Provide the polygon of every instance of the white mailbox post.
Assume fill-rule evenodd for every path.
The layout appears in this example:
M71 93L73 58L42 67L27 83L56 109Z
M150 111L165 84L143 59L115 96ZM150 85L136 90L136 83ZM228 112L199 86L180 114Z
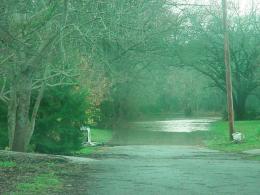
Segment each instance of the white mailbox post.
M240 142L244 139L244 135L243 134L239 132L236 132L232 134L234 142L235 141L236 142Z
M84 132L84 134L88 135L87 136L87 140L85 144L91 145L92 144L91 139L91 131L89 127L83 126L79 129Z

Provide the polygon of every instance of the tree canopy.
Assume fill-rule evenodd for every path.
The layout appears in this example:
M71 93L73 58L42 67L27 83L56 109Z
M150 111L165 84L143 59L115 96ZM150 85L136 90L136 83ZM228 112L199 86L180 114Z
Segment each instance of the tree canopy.
M0 5L1 14L0 21L0 93L1 107L6 117L0 116L2 120L7 119L9 146L12 150L26 151L33 135L36 123L37 117L43 118L42 114L38 114L42 100L45 102L49 91L61 87L68 87L74 92L79 91L85 93L88 104L85 114L90 117L83 122L91 121L96 124L108 125L114 125L121 120L137 118L143 115L158 113L171 113L184 112L189 115L194 111L206 111L223 112L224 95L218 92L225 92L225 72L224 65L222 16L219 1L213 1L207 5L189 2L164 0L113 0L109 1L93 0L82 0L74 1L68 0L56 1L42 0L38 1L22 0L18 1L10 0L1 0ZM229 28L232 71L234 103L237 119L242 119L246 117L250 106L258 105L259 99L260 74L259 67L260 44L259 15L256 8L245 14L239 14L239 9L231 3L229 9ZM248 99L252 100L251 105L247 106ZM48 102L43 105L48 106ZM216 100L213 104L212 99Z

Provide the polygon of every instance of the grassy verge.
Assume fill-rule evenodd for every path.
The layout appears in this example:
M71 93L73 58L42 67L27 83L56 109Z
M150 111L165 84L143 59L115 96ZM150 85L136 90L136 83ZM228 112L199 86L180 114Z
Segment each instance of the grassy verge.
M111 130L101 129L92 129L91 133L92 139L93 142L102 143L106 143L112 139L112 132Z
M48 158L44 156L20 154L12 154L12 152L5 151L0 154L0 194L7 195L12 195L43 194L65 194L62 192L66 192L68 194L73 194L75 189L78 188L81 190L86 191L85 187L80 186L79 180L86 178L87 172L87 165L83 164L72 163L68 162L62 158L53 158L50 154L50 157ZM92 129L92 141L102 144L103 143L107 143L112 137L112 131L99 129ZM77 155L81 156L85 156L93 153L102 147L102 145L95 147L85 147L80 150Z
M108 142L112 139L112 132L111 130L99 129L91 129L91 134L92 142L95 142L99 144L104 144ZM85 156L89 155L93 153L102 147L100 146L88 146L84 147L75 153L76 155Z
M16 190L10 194L14 195L18 195L35 194L39 193L42 194L48 194L48 191L52 190L53 191L57 191L61 189L62 189L62 183L57 176L52 173L47 173L49 174L41 174L33 178L32 181L28 182L18 183L16 186Z
M228 152L241 152L246 150L255 149L260 149L260 121L243 121L235 122L235 125L236 131L240 132L245 135L245 140L241 143L236 144L229 141L228 130L228 124L227 122L219 121L220 122L213 123L210 128L210 131L208 131L205 137L205 142L206 146L210 148Z
M49 159L45 157L42 157L17 153L7 152L2 152L0 155L0 194L7 195L16 195L39 194L57 194L63 190L64 184L63 186L64 181L60 179L63 173L61 172L68 172L67 166L72 167L72 165L68 165L64 159Z
M16 167L16 163L12 161L0 161L0 168L9 168Z

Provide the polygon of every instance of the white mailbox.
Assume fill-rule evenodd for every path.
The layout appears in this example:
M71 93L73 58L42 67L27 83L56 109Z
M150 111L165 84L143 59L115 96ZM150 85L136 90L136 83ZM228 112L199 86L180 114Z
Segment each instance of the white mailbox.
M239 132L236 132L232 134L233 138L234 141L237 142L241 142L244 138L243 134Z
M79 129L82 131L87 134L87 142L85 143L90 144L91 144L91 131L89 127L83 126Z

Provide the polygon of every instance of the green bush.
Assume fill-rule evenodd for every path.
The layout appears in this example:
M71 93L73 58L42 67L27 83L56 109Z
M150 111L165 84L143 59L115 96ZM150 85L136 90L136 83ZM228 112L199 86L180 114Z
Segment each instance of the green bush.
M41 104L36 125L35 132L31 143L35 150L39 152L48 153L67 153L76 150L80 148L83 140L83 136L80 130L80 125L86 121L86 111L88 108L87 97L86 93L83 93L78 90L67 87L58 88L52 89L46 92Z

